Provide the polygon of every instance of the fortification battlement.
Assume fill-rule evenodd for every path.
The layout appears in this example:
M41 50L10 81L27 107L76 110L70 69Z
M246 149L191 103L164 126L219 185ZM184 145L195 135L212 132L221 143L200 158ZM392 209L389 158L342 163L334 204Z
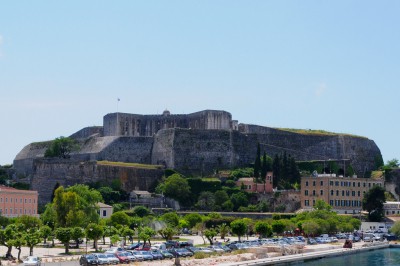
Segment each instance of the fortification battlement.
M232 120L232 116L229 112L216 110L206 110L189 114L172 114L166 109L163 114L157 115L146 115L122 113L111 113L104 116L103 121L103 128L104 136L153 136L160 130L164 129L177 128L200 129L204 129L209 130L213 129L238 130L238 124L236 120Z

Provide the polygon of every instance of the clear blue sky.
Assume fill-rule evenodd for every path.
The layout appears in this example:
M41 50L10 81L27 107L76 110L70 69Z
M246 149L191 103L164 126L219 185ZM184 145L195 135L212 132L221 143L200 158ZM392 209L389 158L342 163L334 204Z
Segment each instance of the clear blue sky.
M188 113L206 109L227 110L240 122L276 127L322 129L335 132L362 135L374 140L381 150L385 161L400 157L398 135L400 131L399 115L400 107L400 1L203 1L2 1L0 8L0 164L9 164L23 147L31 142L47 140L69 135L86 126L102 125L103 115L117 111L117 98L121 99L118 107L120 112L147 114L157 114L167 108L173 113Z

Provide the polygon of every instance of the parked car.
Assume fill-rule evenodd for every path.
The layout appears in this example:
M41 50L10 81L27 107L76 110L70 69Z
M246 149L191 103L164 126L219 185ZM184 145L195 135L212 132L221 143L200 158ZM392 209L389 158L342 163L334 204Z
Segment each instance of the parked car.
M126 247L126 250L133 250L137 248L142 244L140 243L134 243L136 244L132 244Z
M123 252L120 253L123 253L124 253L124 254L129 260L130 261L139 261L133 254L127 251Z
M169 252L165 250L160 250L160 252L164 258L169 259L170 259L174 258L174 255Z
M374 240L369 236L365 236L363 240L365 242L371 242Z
M131 254L135 256L138 261L142 261L144 260L144 256L141 254L141 251L132 250L134 251L129 251Z
M397 240L398 239L396 235L392 234L383 234L383 238L389 241Z
M108 249L104 252L106 253L110 253L115 254L117 252L125 251L126 250L120 247L112 247Z
M126 252L117 252L114 254L117 259L118 257L119 263L130 263L130 260L126 254Z
M99 263L97 258L92 254L85 254L87 255L82 255L79 260L79 264L83 266L96 265L100 264Z
M105 257L106 256L108 260L108 264L119 264L120 260L117 258L115 254L109 253L104 253Z
M154 260L160 260L164 259L163 255L161 254L160 250L152 250L151 252L150 250L151 256L152 254Z
M39 266L41 265L41 261L39 257L35 256L29 256L24 260L23 261L24 266Z
M186 257L193 256L193 253L187 249L183 248L179 248L175 249L171 249L168 251L176 257Z
M151 253L152 252L148 251L143 250L141 251L136 251L141 253L140 254L144 257L143 258L146 262L147 260L152 261L154 258Z
M97 260L99 265L104 265L109 264L109 261L106 255L107 254L101 253L93 253L92 255L96 257Z

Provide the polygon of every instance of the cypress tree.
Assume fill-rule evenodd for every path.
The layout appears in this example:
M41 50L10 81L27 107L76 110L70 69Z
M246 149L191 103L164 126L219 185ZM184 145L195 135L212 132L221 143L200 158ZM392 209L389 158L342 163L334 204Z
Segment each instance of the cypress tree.
M254 176L256 180L256 183L259 179L260 175L261 164L260 155L260 143L258 143L257 148L257 153L254 165Z
M265 182L265 178L267 173L267 159L266 152L264 151L262 163L261 172L261 178L263 181L264 182Z

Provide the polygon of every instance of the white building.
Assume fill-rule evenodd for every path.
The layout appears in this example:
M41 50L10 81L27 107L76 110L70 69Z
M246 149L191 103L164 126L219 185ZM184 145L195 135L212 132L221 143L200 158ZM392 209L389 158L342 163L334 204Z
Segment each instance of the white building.
M386 216L391 216L395 215L400 214L400 202L398 202L388 201L384 203L384 212Z
M113 212L113 207L109 205L99 202L98 201L97 206L99 206L99 212L100 218L110 218Z

